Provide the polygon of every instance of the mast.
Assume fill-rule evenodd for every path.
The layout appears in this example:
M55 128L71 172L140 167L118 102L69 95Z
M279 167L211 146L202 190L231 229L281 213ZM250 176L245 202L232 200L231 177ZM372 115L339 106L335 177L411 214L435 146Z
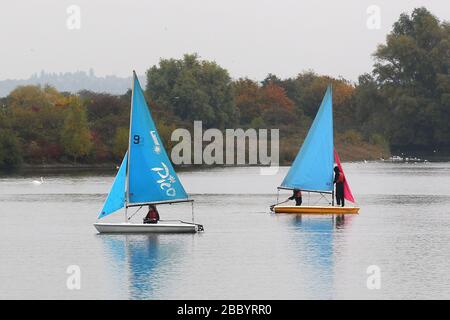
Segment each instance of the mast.
M133 106L134 89L135 83L136 72L133 70L132 92L132 93L131 98L130 118L129 133L128 154L127 162L126 179L126 186L125 207L125 222L129 221L128 220L127 216L127 212L129 200L129 174L130 158L131 150L130 146L131 142L132 124Z
M334 206L335 191L334 180L334 173L333 169L334 165L333 164L332 170L333 174L331 184L332 182L332 190L331 194L332 202L332 206ZM333 125L332 132L332 136L333 154L335 149L334 146L334 125ZM330 83L331 99L333 99L333 89L332 82ZM332 111L331 117L332 121L332 125L333 123L334 124L333 114L334 116L333 109Z

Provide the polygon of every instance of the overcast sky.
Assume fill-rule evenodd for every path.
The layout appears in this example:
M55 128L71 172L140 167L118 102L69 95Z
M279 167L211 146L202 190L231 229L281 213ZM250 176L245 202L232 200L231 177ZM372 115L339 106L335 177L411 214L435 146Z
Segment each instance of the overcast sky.
M214 60L230 71L231 76L235 78L246 76L261 81L269 72L286 78L304 70L312 69L319 73L356 80L359 74L370 71L373 61L371 55L378 44L383 42L393 23L403 11L410 13L414 7L425 6L441 19L450 20L450 0L412 0L339 0L306 1L294 0L62 0L1 0L0 5L0 80L27 78L32 74L44 70L50 72L61 72L94 69L96 74L101 76L113 74L120 76L130 76L133 69L142 75L152 65L158 63L160 58L181 57L183 53L197 52L202 58ZM71 4L80 7L80 29L69 29L66 24L70 15L66 11ZM372 15L366 11L373 4L380 8L381 25L380 29L368 29L367 21Z

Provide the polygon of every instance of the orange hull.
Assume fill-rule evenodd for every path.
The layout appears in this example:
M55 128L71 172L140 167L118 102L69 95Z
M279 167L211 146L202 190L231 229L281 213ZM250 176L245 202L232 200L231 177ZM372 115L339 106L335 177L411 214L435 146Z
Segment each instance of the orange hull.
M324 214L335 214L339 215L344 214L358 214L360 207L348 207L326 206L274 206L274 213L301 214L313 214L317 215Z

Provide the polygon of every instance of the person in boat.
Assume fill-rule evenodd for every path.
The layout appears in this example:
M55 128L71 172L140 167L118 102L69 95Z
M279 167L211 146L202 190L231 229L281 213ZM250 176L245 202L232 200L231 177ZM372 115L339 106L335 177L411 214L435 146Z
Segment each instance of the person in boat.
M345 179L344 175L340 170L338 166L335 166L334 171L335 175L334 180L334 184L336 185L335 192L336 198L336 202L339 207L340 204L343 208L345 204L344 199L344 185Z
M301 190L297 189L294 189L293 191L293 195L288 199L290 200L294 200L294 198L296 202L296 206L301 206L302 202L302 195Z
M143 221L144 224L157 224L160 219L159 214L157 210L155 205L149 205L149 210Z

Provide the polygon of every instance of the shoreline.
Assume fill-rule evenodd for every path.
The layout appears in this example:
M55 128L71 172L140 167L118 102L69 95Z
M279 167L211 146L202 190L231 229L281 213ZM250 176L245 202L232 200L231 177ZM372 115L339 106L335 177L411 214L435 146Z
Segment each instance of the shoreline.
M368 162L406 163L423 162L445 162L450 161L450 156L432 154L424 157L422 154L421 161L415 161L416 157L409 157L409 160L390 159L391 153L387 152L376 146L371 146L372 148L365 146L359 146L359 149L354 146L348 145L345 147L341 147L340 152L341 158L343 163ZM0 173L29 173L30 171L45 172L96 171L116 171L121 163L108 162L103 163L54 163L40 164L24 163L19 167L11 169L0 169ZM253 165L249 164L239 165L208 165L204 164L198 165L190 164L192 165L173 165L177 171L192 170L198 170L208 168L245 167L269 167L259 164ZM290 166L293 161L280 161L280 166Z
M22 172L27 173L31 171L42 172L56 172L85 171L115 171L119 169L114 164L96 165L77 164L77 165L58 164L38 165L32 165L28 164L21 167L10 170L0 170L0 173L20 173ZM179 172L190 170L200 170L208 168L214 169L217 168L245 168L254 167L259 168L271 166L259 165L260 164L254 165L247 164L241 165L187 165L173 166ZM450 159L431 160L421 161L406 160L378 159L364 159L352 160L342 161L342 163L417 163L448 162ZM281 163L279 167L289 167L292 163Z
M116 164L112 163L92 164L83 164L81 163L77 164L63 163L41 164L35 164L25 163L15 169L18 170L33 170L37 169L42 170L53 170L68 169L66 170L84 169L88 170L93 169L116 169Z

